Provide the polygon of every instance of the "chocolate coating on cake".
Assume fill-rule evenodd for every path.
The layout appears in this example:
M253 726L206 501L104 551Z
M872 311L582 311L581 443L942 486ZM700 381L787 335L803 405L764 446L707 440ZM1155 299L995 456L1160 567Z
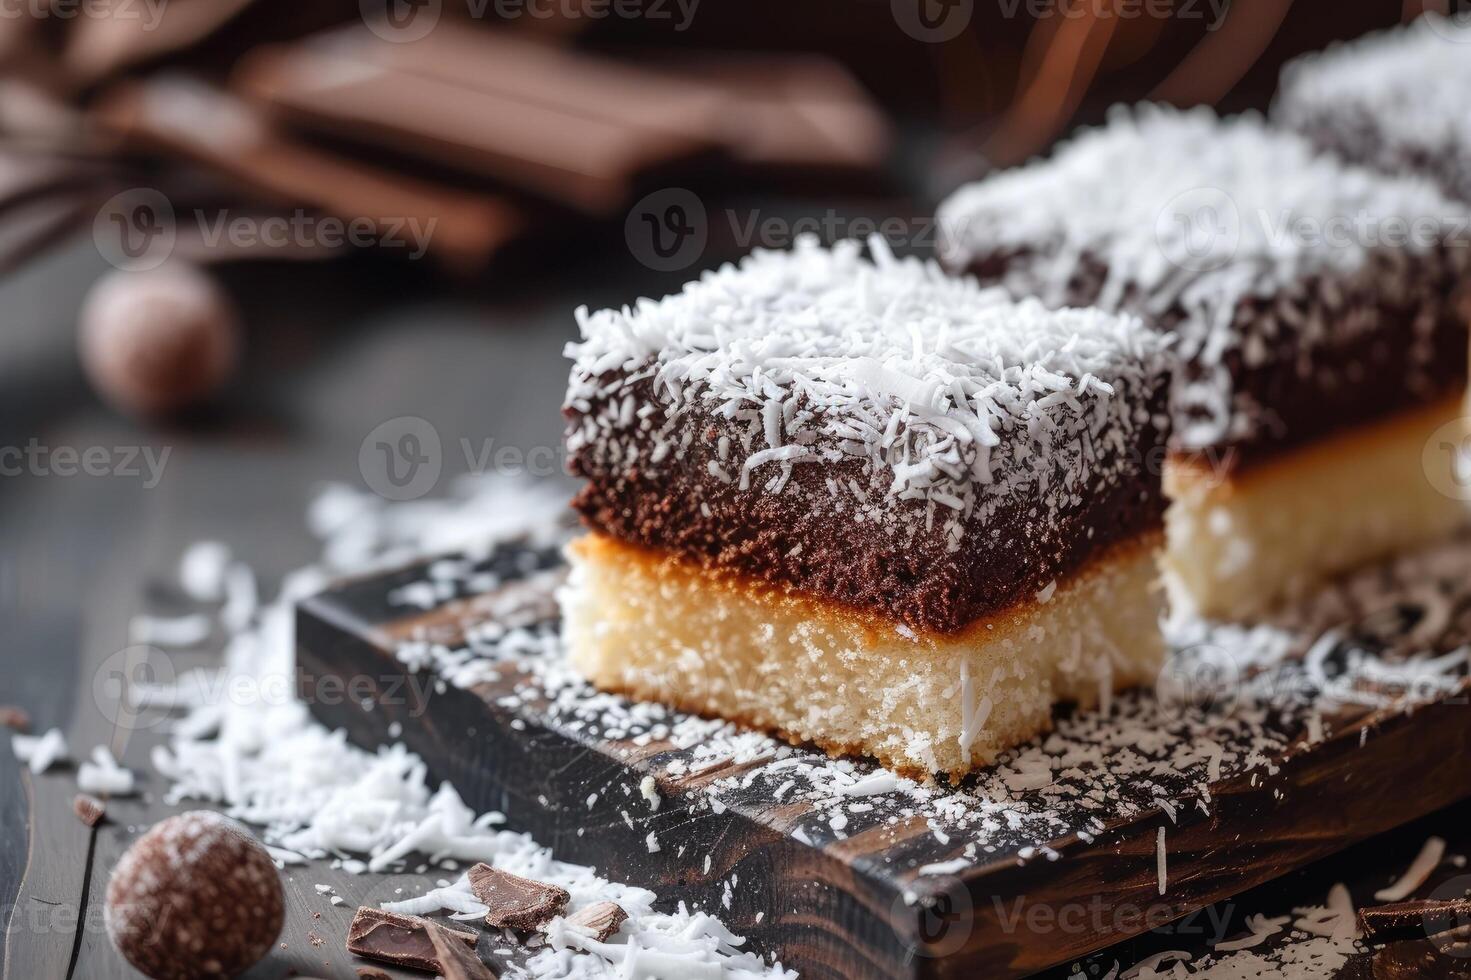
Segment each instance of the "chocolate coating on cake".
M852 607L916 631L952 632L1034 596L1117 543L1160 526L1166 380L1158 340L1136 322L1083 311L1050 314L1035 303L1017 305L931 267L881 256L876 268L847 247L830 253L808 244L791 253L759 253L739 269L727 268L660 304L585 321L566 407L571 471L589 481L574 503L590 527L615 537Z
M689 558L880 615L921 631L955 632L979 617L1033 597L1053 580L1066 577L1107 546L1161 525L1163 506L1158 473L1164 457L1160 428L1148 423L1136 432L1146 452L1132 456L1141 466L1131 478L1093 487L1086 501L1043 517L1028 493L1008 498L987 516L966 523L963 548L951 550L941 529L913 535L894 534L886 508L867 505L850 489L853 483L872 501L884 501L885 482L859 460L795 471L780 495L712 479L707 470L725 425L707 416L702 433L681 458L668 465L618 467L592 447L572 455L571 471L589 481L572 502L589 527L620 539ZM651 443L642 440L637 455L647 458ZM1163 389L1153 399L1157 410L1163 411Z
M1466 92L1471 86L1471 24L1429 11L1416 21L1294 59L1283 69L1281 85L1271 113L1275 123L1303 134L1316 145L1350 161L1394 175L1421 174L1433 181L1450 196L1471 202L1471 116L1466 111Z
M1050 306L1088 305L1136 313L1172 340L1175 369L1170 402L1174 452L1203 455L1218 470L1244 466L1341 430L1439 399L1465 386L1471 297L1463 284L1471 263L1471 213L1423 180L1390 178L1350 166L1316 151L1296 134L1272 131L1255 116L1221 120L1204 111L1184 113L1148 106L1114 113L1108 127L1086 131L1046 160L961 189L941 208L942 256L947 265L1021 296L1038 296Z
M1466 388L1467 379L1471 291L1464 286L1458 261L1443 251L1429 257L1403 260L1380 256L1351 278L1313 276L1282 296L1242 298L1231 314L1250 341L1224 350L1217 367L1188 356L1179 364L1170 404L1173 420L1172 452L1198 457L1216 473L1235 472L1330 435L1436 401ZM984 282L1005 283L1021 294L1044 289L1026 255L993 255L975 263L969 271ZM1108 275L1094 256L1084 255L1067 285L1064 306L1098 304ZM1162 333L1178 332L1189 313L1174 304L1149 319ZM1320 342L1324 323L1359 323L1366 329L1342 332L1331 345ZM1136 288L1123 295L1119 307L1138 310L1148 304ZM1225 386L1210 379L1215 369L1230 377ZM1212 393L1229 390L1229 400L1213 404Z

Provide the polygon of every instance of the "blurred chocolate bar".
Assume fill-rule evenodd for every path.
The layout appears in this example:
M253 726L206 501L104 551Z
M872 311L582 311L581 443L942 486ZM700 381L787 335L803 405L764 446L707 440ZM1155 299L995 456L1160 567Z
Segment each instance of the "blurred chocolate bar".
M108 76L120 70L193 45L217 31L236 17L256 0L173 0L145 3L134 0L94 0L101 9L109 9L108 15L76 18L67 36L63 58L66 69L79 81L85 83Z
M670 61L652 68L526 40L508 33L447 20L419 40L391 44L365 27L344 28L295 45L254 52L234 75L235 87L306 129L491 178L507 186L583 212L606 216L627 202L633 190L657 174L689 174L689 164L717 155L755 174L877 172L886 162L892 136L886 119L857 84L835 63L811 56L718 57L695 66Z
M760 166L876 169L884 163L892 141L888 121L857 82L837 62L815 55L741 55L705 51L697 58L648 58L636 64L530 41L505 33L447 20L416 42L388 44L372 43L350 28L337 35L341 43L375 62L473 89L492 91L634 128L686 134L722 148L732 159Z
M440 78L404 71L371 56L374 47L395 45L365 31L354 35L362 44L344 44L342 33L292 46L263 49L245 59L234 79L238 89L308 128L359 144L377 144L397 153L488 178L536 197L592 214L610 214L624 203L640 175L697 157L708 149L698 140L678 133L636 128L511 95L490 87L476 89ZM473 67L487 75L502 70L493 59ZM619 99L617 91L604 96Z
M256 108L204 82L176 74L118 86L104 94L91 112L96 125L120 137L129 148L158 151L186 157L246 188L284 203L314 207L348 222L367 220L382 237L400 236L406 227L428 230L428 247L448 264L461 269L477 268L518 232L523 222L515 208L497 198L446 188L317 149L278 132Z
M841 169L870 173L883 168L893 145L893 133L887 118L852 76L839 63L817 55L749 55L704 53L697 59L685 58L668 66L671 84L688 85L699 82L721 91L721 110L715 117L718 137L736 161L788 173L807 167L819 172Z

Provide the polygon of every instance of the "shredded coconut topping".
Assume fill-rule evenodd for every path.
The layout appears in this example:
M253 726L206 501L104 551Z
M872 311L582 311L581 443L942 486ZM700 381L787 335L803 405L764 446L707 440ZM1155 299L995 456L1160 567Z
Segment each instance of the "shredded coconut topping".
M941 256L954 269L999 264L990 274L1015 295L1035 295L1051 306L1081 303L1137 311L1176 334L1176 353L1192 369L1176 376L1177 434L1192 449L1250 435L1259 421L1238 401L1232 362L1251 367L1269 363L1287 331L1301 338L1298 356L1381 328L1376 317L1346 309L1346 298L1359 289L1414 295L1417 277L1405 256L1432 254L1466 267L1468 210L1448 199L1426 178L1382 176L1317 150L1299 134L1272 129L1254 113L1223 119L1204 107L1188 111L1147 105L1112 109L1107 126L1085 130L1059 147L1053 157L962 187L940 207ZM1415 329L1429 332L1436 318L1426 315Z
M1419 149L1428 157L1444 154L1459 158L1461 167L1471 162L1471 116L1466 111L1466 93L1471 84L1471 22L1430 12L1409 25L1367 35L1354 42L1337 44L1325 51L1301 57L1285 66L1275 113L1292 123L1317 116L1325 109L1337 114L1357 111L1370 120L1384 142Z
M750 491L785 491L795 466L867 460L888 515L947 529L952 550L959 547L962 521L1004 494L1030 488L1059 508L1126 449L1127 426L1134 423L1140 389L1161 371L1163 343L1133 319L1089 310L1049 311L1036 301L1010 302L1002 291L983 288L972 279L947 277L934 263L895 258L876 237L868 260L856 241L826 249L805 238L790 252L758 251L740 263L707 273L676 295L578 317L583 339L567 348L574 362L566 403L578 417L567 439L570 451L600 453L611 463L651 470L685 461L692 441L712 417L725 428L706 468L712 478ZM822 492L863 509L875 487L831 479ZM640 410L651 389L657 411Z

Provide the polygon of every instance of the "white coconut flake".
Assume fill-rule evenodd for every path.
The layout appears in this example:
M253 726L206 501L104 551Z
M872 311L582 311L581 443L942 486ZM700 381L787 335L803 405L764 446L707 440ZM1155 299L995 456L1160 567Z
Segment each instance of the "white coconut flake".
M1471 123L1465 112L1465 92L1471 84L1471 60L1465 55L1471 42L1471 23L1431 11L1408 25L1370 34L1354 42L1334 44L1328 50L1297 58L1285 67L1272 116L1286 125L1306 128L1327 124L1370 128L1361 149L1388 172L1403 171L1412 159L1444 164L1448 169L1463 168L1471 151ZM1463 169L1459 186L1471 185Z
M1157 829L1156 854L1157 885L1159 895L1164 896L1167 892L1167 862L1166 829L1163 825Z
M1218 942L1212 947L1216 953L1234 952L1258 947L1272 937L1280 933L1286 925L1292 921L1290 916L1270 917L1256 914L1246 916L1248 934L1240 938Z
M231 550L223 543L216 541L200 541L190 546L180 560L179 569L180 586L191 599L200 602L218 602L224 598L226 570L231 560Z
M208 678L180 678L186 690L145 692L155 702L188 710L153 756L154 767L171 782L167 801L201 800L255 826L278 866L326 860L350 874L407 873L428 862L448 869L482 861L515 874L559 885L572 894L571 912L600 900L616 901L631 917L617 938L603 944L587 939L554 941L532 955L526 967L533 975L598 980L650 969L671 976L715 976L730 980L794 980L794 974L752 952L715 917L680 907L656 909L657 895L601 878L590 868L560 862L530 836L504 829L501 814L472 812L449 783L431 784L423 761L396 742L368 752L347 742L345 732L328 730L310 717L305 705L289 696L218 696L223 691L292 691L274 682L294 676L293 602L335 576L399 566L417 557L471 545L471 554L486 554L495 543L515 539L543 547L565 537L567 495L559 488L492 477L457 483L452 499L390 506L376 497L333 486L323 493L311 509L311 525L325 535L322 564L287 575L280 597L264 606L238 597L224 664ZM444 910L469 920L485 914L462 874L458 880L383 905L419 915ZM61 734L56 732L17 747L33 765L65 754ZM508 652L536 639L530 632L501 629L497 640ZM457 570L443 566L431 580L459 582ZM237 596L246 596L245 576L236 575Z
M1024 501L1042 528L1050 515L1076 506L1082 489L1136 478L1136 460L1097 447L1128 445L1141 424L1136 400L1162 378L1164 341L1133 318L1080 310L1049 311L1036 301L1011 302L1003 292L944 274L935 264L895 258L875 239L871 261L851 240L826 249L804 236L790 252L758 251L738 264L707 273L674 296L578 317L583 339L567 348L573 364L565 405L574 418L568 448L593 470L654 472L684 466L748 492L794 494L814 513L872 515L900 537L924 534L938 521L950 551L963 547L967 534L990 534L985 519L1004 503ZM657 411L631 420L620 408L626 397L651 398Z
M33 774L38 775L45 773L57 762L65 760L68 752L64 736L59 729L54 728L40 736L16 735L12 736L12 745L15 756L20 762L25 763Z
M1184 112L1160 105L1114 106L1106 126L1080 131L1042 161L1003 171L957 190L938 210L942 257L954 269L968 269L993 258L1001 262L996 281L1016 296L1037 296L1050 306L1079 305L1138 312L1172 334L1181 370L1171 391L1176 437L1186 448L1221 450L1235 440L1257 437L1278 423L1272 405L1261 405L1235 383L1241 364L1256 367L1282 356L1298 374L1307 374L1317 350L1339 348L1381 328L1380 318L1348 315L1362 293L1408 293L1427 305L1444 302L1430 282L1461 277L1471 263L1467 205L1446 196L1426 178L1377 174L1317 149L1295 132L1270 126L1255 113L1221 119L1205 106ZM1410 347L1409 376L1381 380L1413 387L1429 378L1436 316L1422 316ZM1438 56L1460 60L1456 71L1439 73L1439 83L1463 91L1467 72L1463 46L1444 42ZM1431 71L1406 73L1403 85L1414 88ZM1280 339L1286 323L1301 324L1289 344ZM1350 370L1335 379L1350 386L1356 377ZM1359 74L1357 62L1344 65L1343 74ZM1435 265L1415 269L1410 257ZM1464 120L1458 107L1443 114Z
M201 644L209 637L211 628L209 618L201 613L174 617L166 617L146 615L133 616L129 628L130 641L135 644L174 647L192 647Z
M106 746L98 746L93 751L90 761L83 762L78 768L77 785L82 792L102 796L127 796L135 792L135 774L120 765Z
M649 805L652 811L658 811L661 801L657 786L657 782L653 776L647 775L642 778L639 788L641 795Z
M1401 902L1408 898L1426 882L1433 871L1439 866L1445 855L1447 844L1443 838L1432 836L1426 840L1421 850L1403 876L1392 885L1375 893L1375 899L1380 902L1389 903Z

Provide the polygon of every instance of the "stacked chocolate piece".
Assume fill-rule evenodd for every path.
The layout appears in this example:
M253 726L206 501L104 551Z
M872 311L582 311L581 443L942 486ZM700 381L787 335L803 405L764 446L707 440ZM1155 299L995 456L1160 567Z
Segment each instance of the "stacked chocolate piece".
M1467 519L1456 489L1468 363L1468 208L1424 178L1387 176L1351 165L1260 119L1146 107L1117 110L1106 127L1079 135L1048 159L959 190L940 210L941 257L948 270L849 243L764 253L706 275L676 296L580 317L566 410L572 471L588 481L575 503L591 532L571 547L572 579L562 598L571 659L599 687L764 727L835 752L865 753L901 770L959 775L1049 727L1056 702L1097 703L1117 687L1153 679L1163 659L1156 563L1161 561L1176 612L1247 618L1357 564L1445 535Z

